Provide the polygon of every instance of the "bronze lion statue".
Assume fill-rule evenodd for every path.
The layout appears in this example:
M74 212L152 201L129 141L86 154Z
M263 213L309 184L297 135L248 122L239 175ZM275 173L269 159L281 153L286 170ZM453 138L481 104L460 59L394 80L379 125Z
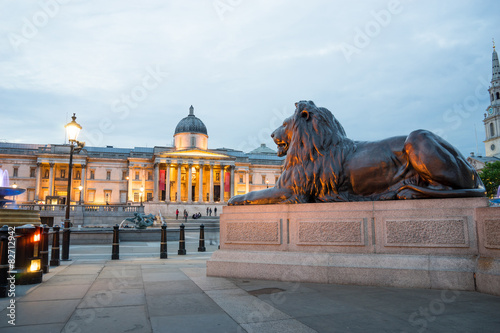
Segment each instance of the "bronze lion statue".
M398 136L374 142L354 141L346 137L344 129L328 109L316 106L312 101L299 101L294 114L288 118L271 135L278 147L278 156L286 156L283 172L274 187L233 197L229 200L228 205L292 203L334 202L404 199L466 197L481 197L486 195L484 185L476 172L467 162L460 152L442 138L426 130L415 130L407 136Z

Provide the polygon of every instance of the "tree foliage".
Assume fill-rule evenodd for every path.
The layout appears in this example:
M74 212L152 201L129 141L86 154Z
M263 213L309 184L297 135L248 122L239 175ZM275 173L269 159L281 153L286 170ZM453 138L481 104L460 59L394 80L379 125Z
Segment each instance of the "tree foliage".
M498 187L500 184L500 160L495 162L491 162L486 164L479 174L481 179L485 185L488 197L495 197L497 193Z

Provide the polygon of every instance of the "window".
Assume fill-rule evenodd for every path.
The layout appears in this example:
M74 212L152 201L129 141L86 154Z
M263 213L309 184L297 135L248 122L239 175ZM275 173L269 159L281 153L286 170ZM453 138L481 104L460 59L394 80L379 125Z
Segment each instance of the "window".
M81 171L79 170L77 170L75 174L75 179L81 179Z
M500 99L500 92L496 92L496 99Z
M95 172L96 171L92 170L90 172L90 178L91 180L95 179Z
M135 180L140 180L140 175L139 171L136 171L135 174Z
M149 192L146 193L147 197L147 200L148 202L153 200L153 193Z
M112 191L108 190L106 190L105 189L104 194L105 203L109 204L110 200L111 202L111 197Z
M30 178L35 178L36 176L36 169L35 167L31 167L30 170Z
M111 171L107 171L106 174L106 180L110 180L111 178Z
M239 177L239 183L243 183L243 175L240 174Z
M196 137L192 136L194 137L191 137L191 147L196 147Z
M138 192L134 192L134 202L139 202L140 200L140 193Z
M220 173L216 173L216 181L220 181Z
M13 177L18 177L18 171L19 167L14 167L13 170Z
M28 201L34 201L35 195L35 190L33 189L29 189L27 190L28 196Z
M126 180L127 178L127 171L122 171L122 180Z
M46 179L50 178L49 177L50 172L49 171L47 168L44 173L44 177L42 178Z
M61 169L60 172L60 178L66 178L66 169Z
M152 173L153 172L148 172L147 176L147 180L149 181L153 180Z
M490 134L492 138L495 134L494 128L494 124L492 123L490 123Z
M262 177L262 184L266 184L266 177L264 174Z
M94 202L95 198L95 190L89 190L88 193L88 202Z
M253 184L253 179L252 175L249 175L249 184Z

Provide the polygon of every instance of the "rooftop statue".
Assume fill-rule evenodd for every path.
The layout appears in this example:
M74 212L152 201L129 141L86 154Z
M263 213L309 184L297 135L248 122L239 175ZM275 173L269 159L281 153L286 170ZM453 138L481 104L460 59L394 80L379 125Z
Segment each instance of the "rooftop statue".
M486 197L484 185L476 172L468 163L458 150L442 138L426 130L415 130L407 136L398 136L374 142L354 141L347 137L343 128L328 109L316 106L312 101L301 101L296 104L295 113L288 118L271 135L278 147L278 156L286 156L283 173L273 188L266 189L232 197L227 204L232 205L290 203L336 202L431 198Z

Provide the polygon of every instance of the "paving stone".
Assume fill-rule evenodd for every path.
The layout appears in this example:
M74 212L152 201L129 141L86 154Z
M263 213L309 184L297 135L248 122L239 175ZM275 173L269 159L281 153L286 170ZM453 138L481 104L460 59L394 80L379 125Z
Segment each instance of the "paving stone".
M208 296L202 293L191 294L157 295L155 294L146 296L149 314L151 317L170 316L174 316L188 314L224 313L224 311Z
M93 333L100 332L118 332L147 333L151 332L151 327L144 304L140 306L129 306L107 307L77 309L66 325L64 329L69 332Z
M91 285L90 283L79 285L53 285L55 284L46 285L42 284L37 288L22 298L19 302L43 301L52 300L76 299L80 299L86 294L89 289Z
M74 311L81 300L79 298L74 300L37 301L29 302L16 302L16 307L15 311L16 317L16 325L28 325L54 323L65 323ZM0 328L10 327L7 321L7 309L4 309L0 314Z
M151 325L154 333L160 333L167 332L184 333L202 332L205 333L230 333L239 332L244 333L244 329L238 330L239 325L229 316L224 313L217 313L213 314L193 314L173 316L157 317L151 317Z
M114 306L120 306L141 305L146 304L144 289L138 289L120 288L122 289L102 290L95 290L89 291L80 304L77 308L109 307Z

